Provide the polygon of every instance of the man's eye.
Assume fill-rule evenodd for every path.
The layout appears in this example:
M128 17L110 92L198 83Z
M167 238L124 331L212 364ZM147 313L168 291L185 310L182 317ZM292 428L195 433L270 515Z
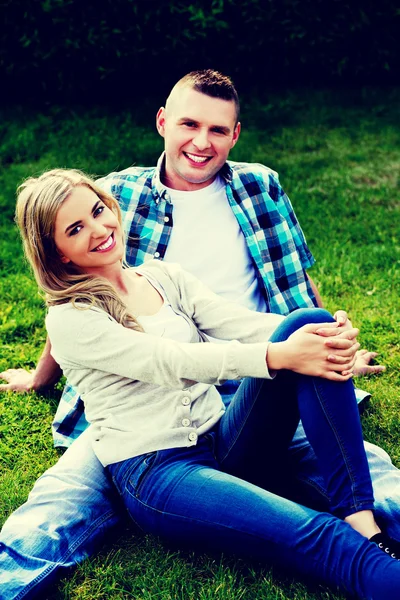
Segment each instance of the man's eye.
M101 206L97 207L93 214L94 217L96 217L103 212L105 207L104 206Z
M197 125L193 122L185 122L184 124L185 126L190 127L192 128L196 126Z
M221 134L225 134L225 131L223 129L215 128L211 131L213 131L213 133Z

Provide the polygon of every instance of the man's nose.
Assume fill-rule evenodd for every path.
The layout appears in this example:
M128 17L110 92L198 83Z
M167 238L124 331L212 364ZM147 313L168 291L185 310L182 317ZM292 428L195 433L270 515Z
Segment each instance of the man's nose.
M201 151L206 149L210 147L211 144L209 140L208 131L205 129L201 129L197 131L195 136L192 141L196 148Z

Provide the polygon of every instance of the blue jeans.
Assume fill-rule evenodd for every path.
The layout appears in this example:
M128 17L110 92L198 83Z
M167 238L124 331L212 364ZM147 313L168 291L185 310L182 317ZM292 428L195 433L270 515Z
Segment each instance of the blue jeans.
M26 503L13 513L5 523L0 535L0 600L15 600L19 598L31 598L41 593L46 585L57 575L65 575L65 569L75 565L91 554L123 518L123 511L117 494L105 471L92 451L88 429L67 451L58 462L37 481ZM300 426L287 452L287 495L303 505L299 506L269 492L261 491L271 503L271 538L287 523L304 523L306 529L311 522L315 527L314 532L321 530L325 540L335 531L335 545L341 551L330 555L338 580L352 568L356 574L360 569L354 562L354 542L360 550L360 561L368 553L369 560L381 562L382 558L371 550L371 545L336 518L325 514L321 515L304 507L309 506L322 510L328 510L328 493L313 450ZM393 536L400 540L400 471L393 466L388 455L381 448L365 442L365 446L374 489L376 518ZM274 448L269 448L264 463L269 464L278 458ZM327 550L321 550L318 536L315 540L316 555ZM216 477L231 477L214 468ZM225 503L218 506L230 506L232 500L228 495ZM300 535L298 548L308 541ZM385 560L386 575L393 568ZM327 573L320 573L325 580L329 580ZM351 549L346 553L346 547L350 540ZM203 443L209 444L211 439L209 435ZM282 516L287 514L290 520L286 522ZM275 481L277 488L283 482ZM285 526L285 530L290 534L290 528ZM211 459L215 462L215 456L211 453Z
M391 598L400 588L400 564L393 560L335 516L344 517L360 510L373 509L373 492L363 445L357 405L352 382L338 383L288 372L280 372L274 381L245 379L228 409L212 432L203 436L195 447L160 450L110 465L108 469L130 515L137 525L146 532L158 535L171 544L187 547L231 552L284 566L363 598ZM331 504L331 514L318 512L301 506L274 494L271 489L280 486L288 447L299 422L299 414L320 463ZM322 322L332 319L323 311L295 311L278 328L270 340L281 341L307 322Z

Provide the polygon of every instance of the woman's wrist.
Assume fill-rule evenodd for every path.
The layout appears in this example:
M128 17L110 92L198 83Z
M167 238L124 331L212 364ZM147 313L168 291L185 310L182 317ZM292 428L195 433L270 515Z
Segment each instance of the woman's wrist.
M285 342L273 342L269 344L266 360L269 371L274 371L283 369L287 368L286 359L286 346Z

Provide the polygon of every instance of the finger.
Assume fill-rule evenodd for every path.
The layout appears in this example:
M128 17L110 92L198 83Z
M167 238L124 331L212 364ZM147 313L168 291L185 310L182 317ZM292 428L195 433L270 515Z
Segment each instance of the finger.
M383 365L369 365L365 367L365 374L378 374L376 373L384 372L386 369L387 368Z
M8 369L5 371L0 373L0 377L4 379L9 376L15 373L15 369Z
M347 375L343 375L343 373L329 372L325 377L325 378L330 380L339 382L343 382L347 381L353 377L353 373L348 373Z
M365 357L366 360L368 360L376 358L378 355L378 353L376 352L372 352L365 349L361 349L358 353L359 356Z
M328 371L337 373L342 374L345 372L352 372L353 374L353 366L352 362L347 361L349 362L347 362L343 364L339 364L329 363L328 370Z
M367 364L378 356L378 353L365 350L361 351L360 352L360 353L364 362ZM362 351L362 355L361 353Z
M357 328L351 328L349 329L343 330L343 329L338 331L337 336L338 337L344 339L348 339L353 340L357 337L359 333L359 329Z
M326 335L337 335L335 334L330 333L331 330L337 330L337 334L338 333L342 332L339 329L339 324L336 322L330 322L326 323L320 323L308 324L300 328L307 332L315 333L319 334L319 329L323 329L327 331Z
M329 338L324 341L324 345L328 347L333 349L346 350L352 348L356 345L355 352L360 346L360 344L352 339L350 339L339 337L335 337L333 338Z
M334 318L338 323L340 325L344 325L348 319L348 316L346 312L347 311L339 310L334 314Z
M344 356L343 356L336 354L332 354L328 355L327 360L332 363L335 363L339 365L344 365L350 363L355 364L357 359L354 353L351 353Z
M341 329L338 323L334 322L333 323L325 324L319 324L318 328L313 332L323 337L337 336L343 333L343 329Z

